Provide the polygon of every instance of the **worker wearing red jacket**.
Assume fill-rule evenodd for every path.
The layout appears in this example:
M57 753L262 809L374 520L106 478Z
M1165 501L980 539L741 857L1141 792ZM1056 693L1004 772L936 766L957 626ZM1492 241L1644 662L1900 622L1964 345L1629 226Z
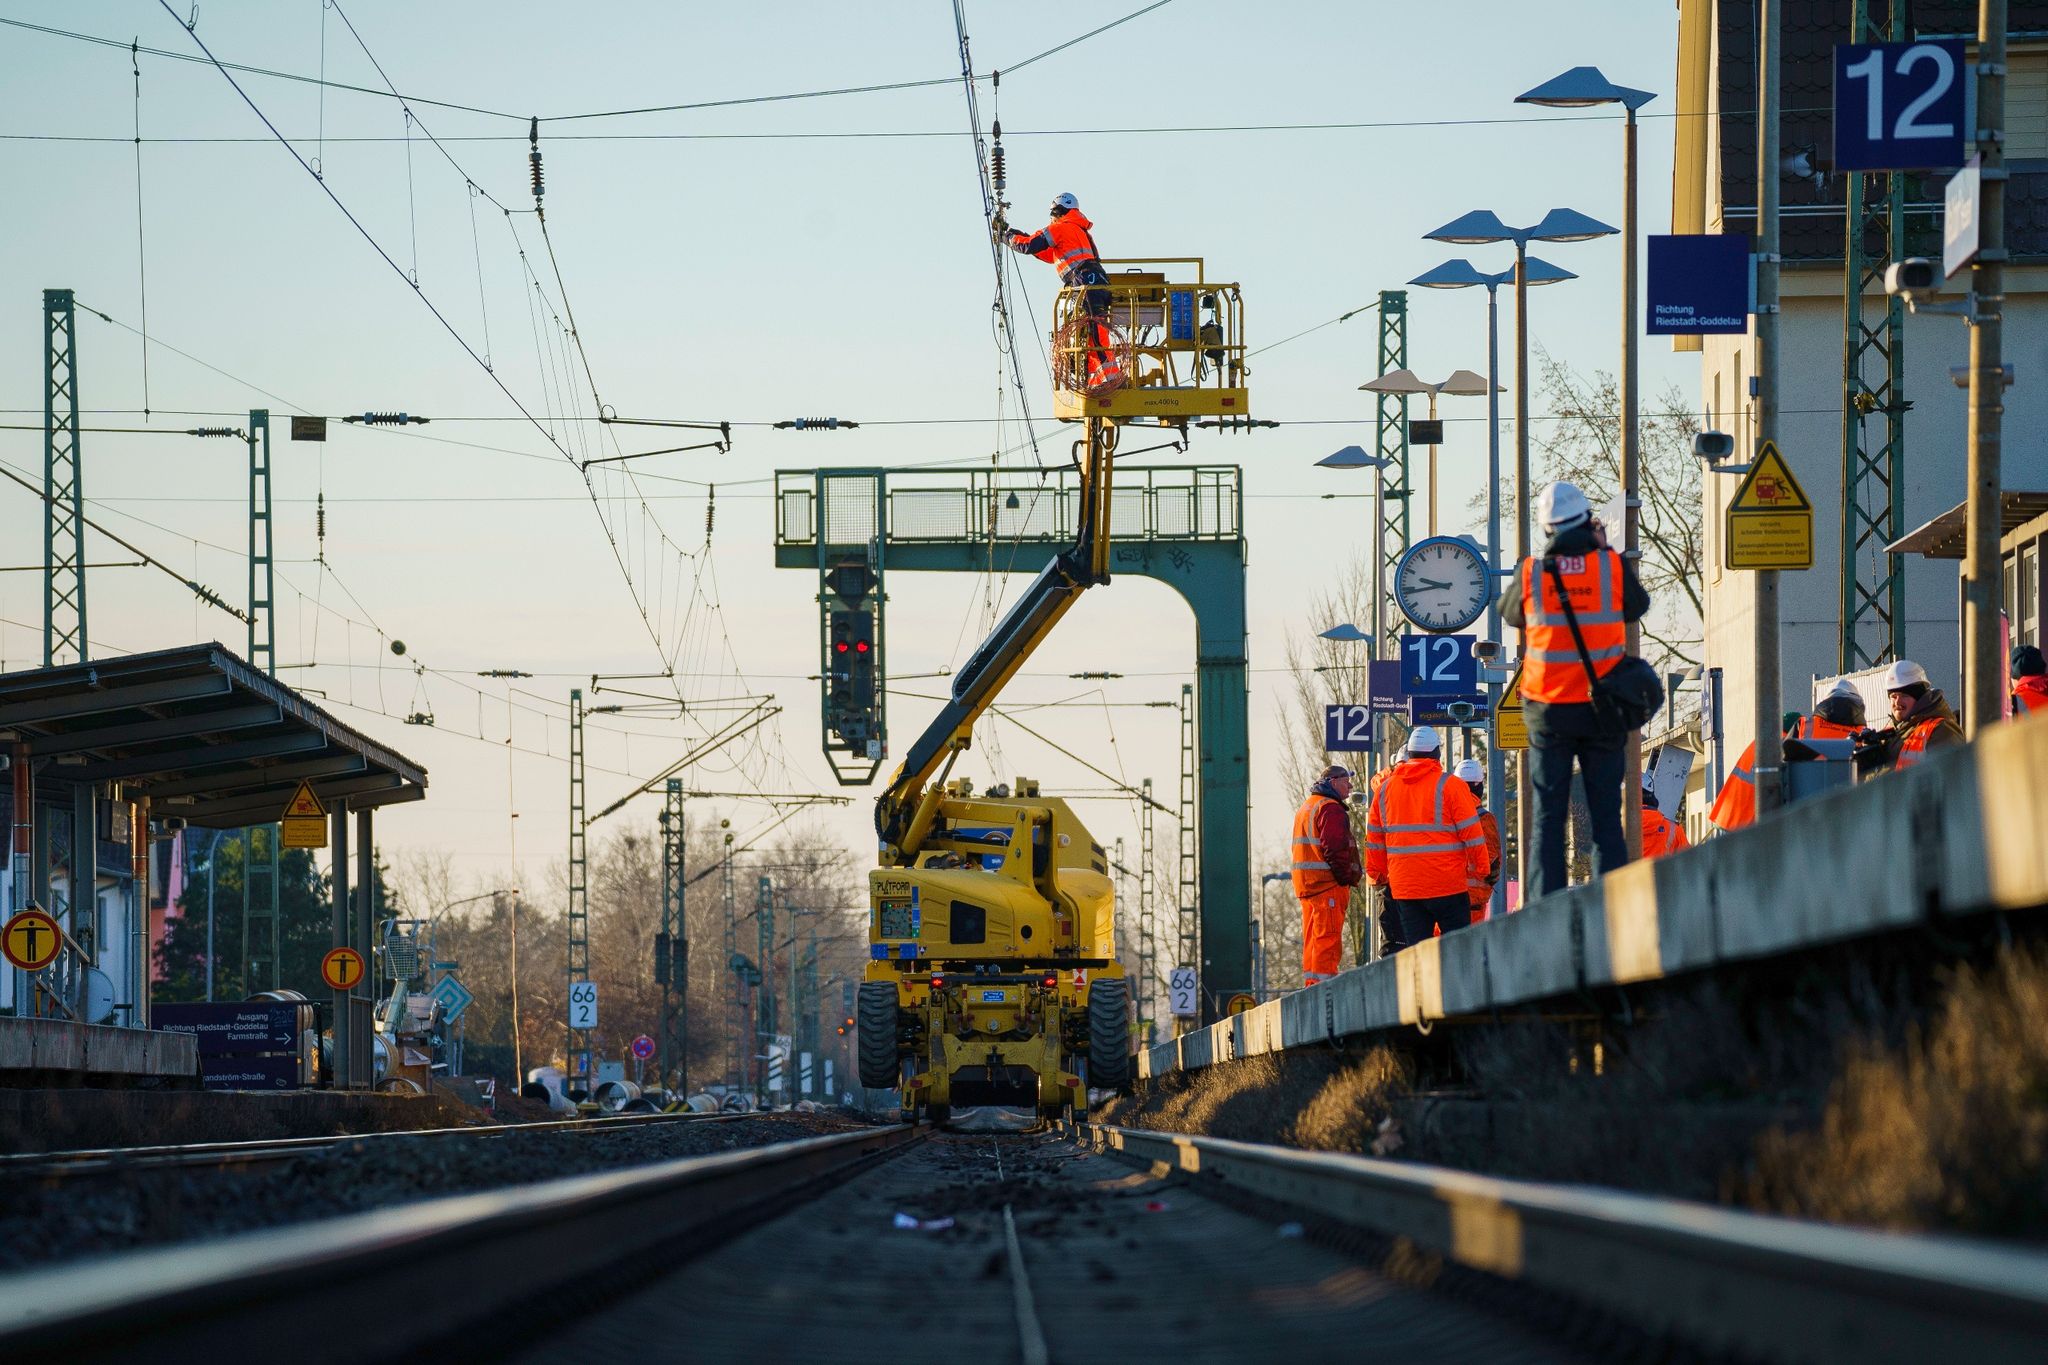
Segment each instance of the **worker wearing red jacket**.
M992 225L997 240L1019 254L1032 255L1057 267L1063 284L1071 288L1088 287L1082 301L1086 320L1077 324L1090 328L1093 345L1085 354L1087 392L1103 395L1123 386L1126 376L1114 349L1113 339L1104 320L1110 310L1110 290L1102 287L1110 283L1092 235L1092 221L1081 211L1076 195L1061 192L1052 202L1048 224L1036 233L1013 232L999 215Z
M1295 816L1292 833L1291 872L1293 887L1302 907L1304 985L1314 985L1337 975L1341 964L1343 927L1351 889L1363 879L1346 807L1352 789L1350 769L1334 764L1326 768Z
M2010 659L2010 672L2012 679L2013 714L2015 718L2032 714L2048 714L2048 665L2040 648L2033 645L2019 645L2013 650Z
M1817 703L1814 716L1800 717L1791 712L1783 735L1793 739L1856 739L1865 729L1865 704L1859 691L1844 677ZM1733 830L1755 822L1756 816L1754 777L1755 744L1747 745L1725 780L1707 818L1722 830Z
M1366 874L1374 883L1388 885L1393 897L1402 948L1420 943L1438 929L1447 932L1471 924L1470 880L1489 876L1490 869L1476 801L1468 786L1444 770L1439 759L1440 739L1433 726L1419 725L1410 733L1405 758L1395 766L1372 800L1367 818Z

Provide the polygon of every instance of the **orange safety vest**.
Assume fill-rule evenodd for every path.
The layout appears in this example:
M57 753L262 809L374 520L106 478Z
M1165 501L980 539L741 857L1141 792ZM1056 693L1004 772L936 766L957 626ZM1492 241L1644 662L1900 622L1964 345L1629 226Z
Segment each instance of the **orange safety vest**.
M1929 740L1942 723L1941 718L1927 718L1915 723L1904 735L1892 771L1904 771L1925 758Z
M1291 873L1293 888L1298 898L1309 899L1337 889L1339 885L1324 855L1323 845L1317 831L1320 804L1340 805L1331 798L1313 791L1296 813L1292 832Z
M1524 622L1524 659L1519 693L1526 699L1549 703L1585 703L1591 700L1590 684L1554 581L1538 557L1523 560L1520 577ZM1587 555L1554 556L1595 673L1604 676L1619 664L1626 652L1626 625L1623 613L1624 573L1620 557L1612 550L1597 550Z
M1741 754L1733 771L1729 774L1707 818L1723 830L1732 830L1755 822L1756 815L1754 781L1755 744L1751 742ZM1859 727L1838 724L1817 716L1805 716L1785 737L1800 739L1854 739L1860 732Z
M1470 875L1489 872L1476 801L1467 785L1442 770L1435 759L1410 758L1397 765L1392 776L1374 795L1368 819L1367 854L1368 870L1383 867L1389 888L1395 899L1418 900L1468 893ZM1419 780L1404 780L1413 773Z
M1056 266L1063 281L1071 281L1074 273L1081 265L1099 260L1089 229L1093 224L1076 210L1050 221L1041 231L1051 245L1045 250L1035 253L1036 257ZM1019 233L1019 240L1030 240Z
M1665 816L1659 811L1647 806L1643 807L1642 852L1645 859L1653 859L1689 846L1683 826Z

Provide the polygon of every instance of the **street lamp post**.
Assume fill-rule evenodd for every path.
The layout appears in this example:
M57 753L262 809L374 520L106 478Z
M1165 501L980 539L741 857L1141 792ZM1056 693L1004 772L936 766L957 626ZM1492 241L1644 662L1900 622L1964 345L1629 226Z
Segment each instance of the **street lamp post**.
M1519 96L1514 102L1569 109L1619 103L1625 110L1624 147L1623 274L1620 449L1624 516L1623 556L1632 563L1640 560L1639 521L1640 432L1639 425L1638 233L1637 218L1637 110L1655 97L1653 93L1612 84L1596 67L1577 67ZM1624 789L1625 830L1632 859L1641 855L1641 731L1629 732ZM1628 622L1626 648L1631 655L1641 653L1640 623Z
M1488 392L1487 379L1469 370L1456 370L1444 381L1434 383L1423 380L1406 368L1397 369L1359 386L1362 391L1402 395L1427 394L1428 411L1433 431L1437 416L1437 398L1440 392L1458 396L1473 396ZM1438 441L1429 441L1427 535L1438 535Z
M1449 289L1480 286L1488 293L1488 408L1489 440L1487 561L1492 586L1487 607L1487 637L1498 642L1501 635L1498 602L1501 580L1507 573L1500 565L1501 523L1501 462L1499 405L1498 288L1518 276L1532 287L1578 278L1573 274L1534 257L1518 263L1518 269L1490 275L1479 271L1463 258L1448 261L1409 282L1418 286ZM1488 743L1488 789L1496 802L1505 799L1505 771L1503 755L1497 744ZM1526 826L1522 818L1528 807L1522 793L1518 791L1517 823L1517 881L1526 886ZM1488 678L1489 715L1499 715L1501 680ZM1489 910L1496 915L1505 913L1505 885L1497 882Z
M1371 468L1374 472L1374 515L1376 531L1372 552L1372 566L1369 582L1371 625L1364 637L1370 659L1379 659L1386 632L1383 546L1385 522L1384 504L1389 495L1385 485L1384 471L1393 461L1386 457L1370 454L1358 445L1350 445L1316 462L1319 467L1338 469ZM1384 741L1376 742L1371 752L1368 773L1376 774L1381 766ZM1409 490L1397 488L1392 496L1406 498ZM1369 669L1367 695L1370 699Z

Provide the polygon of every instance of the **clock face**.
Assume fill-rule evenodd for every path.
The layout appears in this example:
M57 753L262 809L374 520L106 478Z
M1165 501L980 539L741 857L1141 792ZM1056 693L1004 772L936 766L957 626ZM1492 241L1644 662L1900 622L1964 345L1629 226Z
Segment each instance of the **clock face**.
M1416 543L1398 565L1394 588L1399 607L1412 622L1426 631L1445 632L1460 630L1485 613L1490 587L1489 574L1478 550L1466 541L1450 537L1435 537Z

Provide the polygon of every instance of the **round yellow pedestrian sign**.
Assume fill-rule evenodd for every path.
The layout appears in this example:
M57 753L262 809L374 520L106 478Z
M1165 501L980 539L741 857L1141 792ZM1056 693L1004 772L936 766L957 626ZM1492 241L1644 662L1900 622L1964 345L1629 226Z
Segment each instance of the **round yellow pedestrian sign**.
M1231 1015L1236 1015L1244 1013L1256 1007L1258 1002L1253 994L1246 992L1239 992L1229 997L1226 1004L1226 1014Z
M339 991L348 990L360 981L364 973L364 961L362 955L353 948L337 947L329 951L322 959L321 970L323 979L330 988Z
M28 908L12 916L0 930L0 948L8 962L25 971L38 971L54 960L62 946L62 933L56 921L41 909Z

